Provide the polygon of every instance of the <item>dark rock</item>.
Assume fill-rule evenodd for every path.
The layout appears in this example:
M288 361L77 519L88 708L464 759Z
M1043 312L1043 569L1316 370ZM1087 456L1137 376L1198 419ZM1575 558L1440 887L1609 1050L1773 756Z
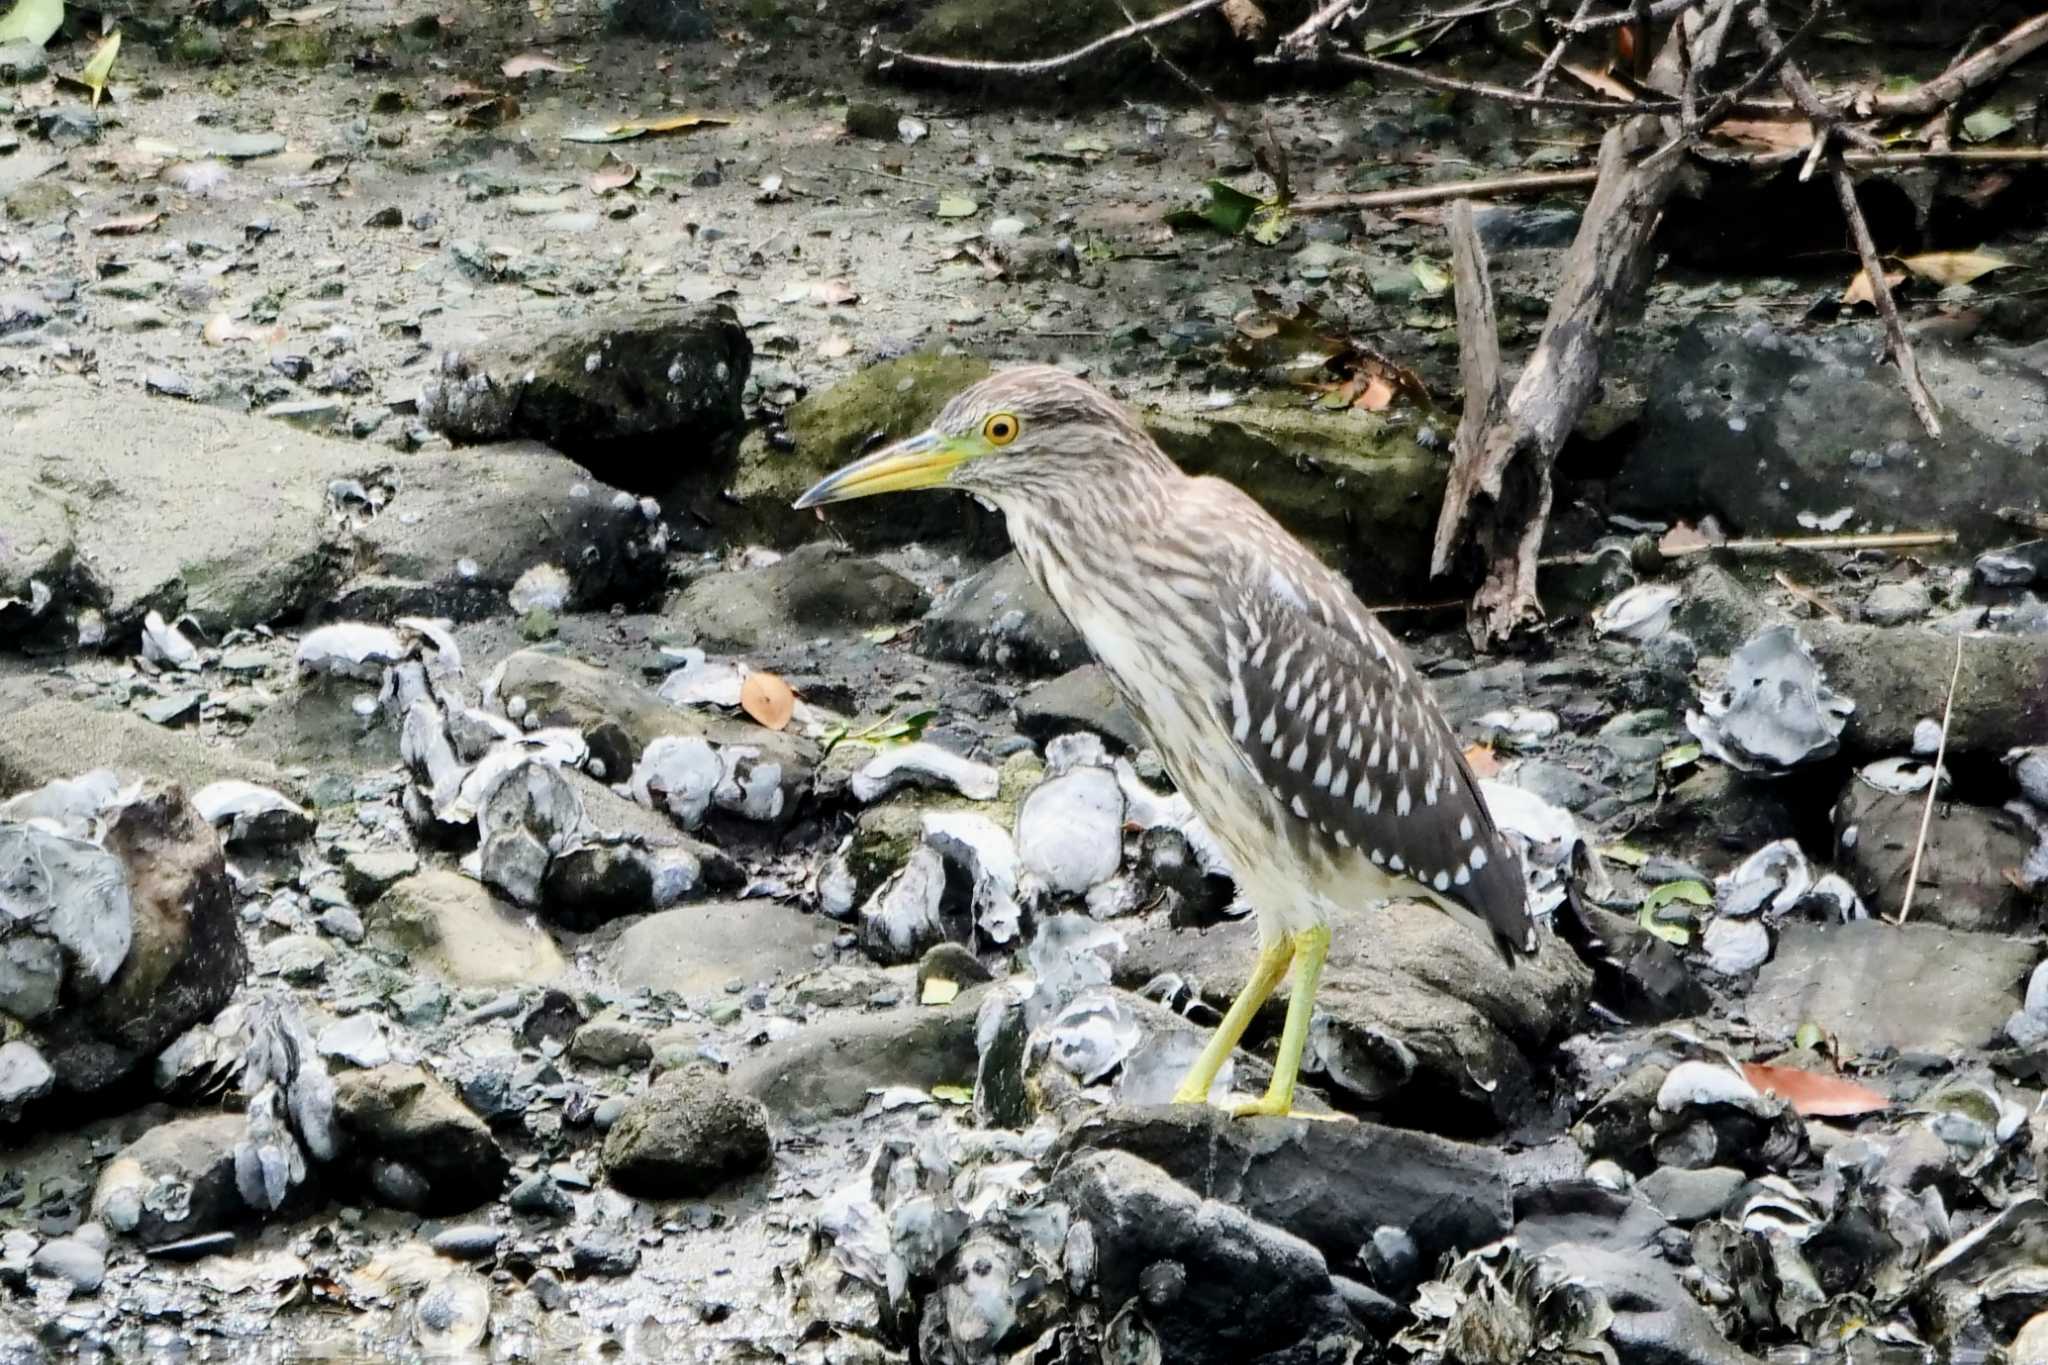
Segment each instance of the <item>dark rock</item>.
M1670 1072L1667 1066L1652 1064L1637 1067L1605 1093L1571 1130L1571 1137L1589 1157L1610 1159L1631 1164L1653 1142L1652 1117L1660 1089Z
M1547 1249L1538 1260L1560 1280L1584 1284L1602 1294L1614 1314L1606 1333L1622 1360L1634 1365L1754 1365L1756 1359L1721 1337L1712 1316L1689 1295L1672 1268L1653 1256L1562 1242Z
M715 28L701 0L607 0L605 11L609 25L615 32L647 37L667 42L698 42L714 36Z
M1593 966L1595 990L1600 1001L1622 1018L1637 1023L1657 1023L1704 1013L1712 1004L1711 992L1692 974L1680 949L1628 918L1586 905L1580 912L1591 939L1585 944L1572 937L1572 948ZM1559 909L1560 934L1570 937L1566 925L1567 909Z
M847 553L841 546L823 542L794 549L775 564L763 568L705 574L695 579L668 609L668 615L686 628L700 645L715 650L742 650L794 644L816 636L856 634L868 628L908 621L923 611L927 596L915 584L875 560Z
M1318 1358L1311 1350L1327 1347L1344 1359L1344 1343L1359 1336L1322 1256L1308 1242L1254 1220L1228 1204L1203 1198L1128 1152L1087 1152L1067 1162L1053 1182L1052 1194L1070 1207L1069 1278L1093 1289L1107 1315L1129 1303L1158 1340L1158 1357L1179 1365L1238 1365ZM1072 1251L1077 1237L1084 1237L1090 1254L1079 1266Z
M1655 1246L1666 1225L1666 1219L1653 1204L1582 1178L1556 1181L1517 1190L1514 1201L1514 1235L1519 1246L1533 1254L1558 1243L1583 1243L1622 1253L1640 1253Z
M1855 509L1846 531L1897 526L1953 527L1971 548L1998 543L2009 530L1995 515L2010 489L2032 485L2038 432L2048 417L2048 384L2022 364L1998 364L1999 347L1931 351L1920 357L1936 401L1954 416L1939 439L1927 437L1908 405L1874 323L1810 334L1781 331L1759 322L1697 323L1682 335L1650 387L1645 434L1610 490L1616 510L1657 518L1714 513L1732 534L1783 535L1798 527L1798 516Z
M1926 830L1912 917L1915 922L1990 933L2012 932L2039 923L2038 903L2008 879L2008 871L2023 864L2034 845L2034 836L2010 812L1937 800ZM1926 808L1925 793L1890 794L1853 778L1833 810L1837 854L1841 869L1873 914L1891 920L1899 915Z
M1843 750L1857 757L1876 757L1911 752L1914 728L1924 719L1940 720L1949 697L1949 678L1954 671L1956 643L1952 635L1929 629L1891 628L1823 621L1803 624L1800 631L1824 669L1831 688L1857 702L1842 736ZM1970 637L1954 693L1948 743L1949 755L1997 755L2029 737L2048 734L2048 647L2039 636L1979 634Z
M662 492L682 482L722 479L742 423L741 397L751 366L751 345L728 306L716 305L692 310L665 310L590 322L550 335L497 337L472 350L449 350L421 391L419 413L429 426L465 444L523 437L542 441L609 481L638 492ZM690 452L690 462L678 464L677 452ZM671 0L644 0L657 7Z
M1940 1054L1979 1049L1998 1036L2008 1016L2020 1005L2021 989L2036 962L2036 949L2022 942L1917 923L1897 926L1871 919L1836 925L1789 922L1780 928L1774 956L1760 971L1745 1011L1763 1039L1790 1040L1805 1021L1820 1020L1848 1055L1883 1049Z
M518 1183L507 1197L507 1202L512 1211L531 1217L538 1217L555 1221L566 1220L574 1215L574 1204L569 1195L553 1177L544 1172L536 1172Z
M1536 957L1506 968L1489 942L1441 913L1412 904L1341 910L1332 920L1332 947L1317 999L1317 1010L1329 1021L1329 1044L1340 1051L1346 1092L1387 1119L1425 1119L1434 1128L1467 1133L1489 1131L1510 1122L1531 1103L1541 1072L1537 1062L1551 1042L1567 1033L1590 984L1590 973L1562 941L1546 938ZM1115 968L1117 982L1135 989L1158 975L1176 974L1215 1006L1225 1009L1241 985L1252 948L1250 932L1236 926L1204 933L1182 931L1156 917L1128 933L1128 949ZM1258 1019L1275 1032L1286 1003L1277 995Z
M456 1260L474 1261L487 1259L496 1254L506 1235L505 1230L486 1224L464 1224L444 1229L430 1238L430 1245L438 1253Z
M1724 871L1761 846L1795 835L1799 827L1781 783L1743 774L1723 764L1706 763L1669 789L1650 815L1652 827L1670 837L1673 854L1712 872Z
M928 1089L938 1084L972 1085L978 1067L975 1022L984 991L970 987L947 1006L905 1006L860 1017L823 1022L765 1047L732 1071L733 1089L761 1100L777 1118L808 1122L860 1113L868 1103L870 1089L898 1085Z
M375 901L396 883L415 874L419 869L419 856L409 849L374 849L351 853L342 860L343 885L352 901L360 905Z
M32 1261L33 1268L37 1273L59 1278L81 1294L96 1294L106 1276L106 1254L104 1246L82 1235L51 1239L37 1249Z
M1693 1169L1661 1167L1637 1183L1636 1190L1674 1224L1688 1225L1718 1215L1749 1178L1741 1170L1729 1167L1712 1167Z
M1134 716L1116 692L1104 668L1091 662L1035 687L1016 703L1018 726L1024 734L1043 745L1060 735L1083 729L1100 735L1120 748L1133 753L1150 743Z
M639 1266L640 1248L623 1235L592 1232L578 1237L571 1249L572 1266L579 1275L615 1278L631 1274Z
M150 1129L111 1160L100 1172L92 1201L92 1217L117 1233L132 1236L146 1246L173 1243L223 1230L248 1215L236 1184L235 1151L247 1131L243 1115L226 1113L171 1119Z
M935 601L921 628L917 647L925 656L965 663L991 665L1030 674L1058 674L1088 662L1091 656L1079 633L1031 577L1015 552L956 582Z
M716 1191L735 1179L767 1166L773 1155L764 1106L757 1100L737 1093L711 1070L693 1067L666 1072L615 1122L604 1142L603 1159L607 1180L620 1189L640 1197L665 1199L697 1197Z
M864 101L855 101L848 104L845 122L846 131L856 137L893 142L898 138L900 117L896 109L887 104Z
M1399 1229L1412 1246L1409 1270L1426 1271L1445 1253L1460 1252L1505 1236L1511 1222L1507 1167L1499 1151L1369 1123L1236 1119L1213 1105L1178 1105L1169 1107L1109 1110L1065 1134L1063 1152L1120 1151L1142 1158L1203 1197L1219 1201L1314 1244L1333 1264L1345 1265L1383 1228ZM1387 1283L1374 1277L1374 1287L1392 1294L1409 1288L1408 1282Z
M395 1065L345 1073L336 1079L336 1118L358 1155L404 1164L417 1172L424 1184L418 1208L424 1212L459 1212L499 1196L510 1165L483 1122L440 1082L417 1066Z

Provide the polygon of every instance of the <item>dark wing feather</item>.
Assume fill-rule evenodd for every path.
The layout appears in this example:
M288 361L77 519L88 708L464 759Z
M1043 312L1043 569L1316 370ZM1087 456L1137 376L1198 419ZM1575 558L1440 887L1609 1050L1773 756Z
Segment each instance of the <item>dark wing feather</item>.
M1408 879L1438 904L1476 916L1508 960L1535 949L1520 862L1499 833L1452 731L1423 681L1399 648L1335 575L1290 540L1232 556L1223 602L1230 732L1258 776L1300 822L1300 836L1321 842L1334 854L1354 848L1390 874Z

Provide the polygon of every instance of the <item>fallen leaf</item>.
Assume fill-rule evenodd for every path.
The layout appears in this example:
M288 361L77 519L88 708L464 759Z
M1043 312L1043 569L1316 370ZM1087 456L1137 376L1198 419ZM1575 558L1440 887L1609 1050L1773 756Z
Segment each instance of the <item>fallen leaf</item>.
M1853 1117L1880 1111L1890 1107L1890 1100L1882 1094L1846 1078L1818 1074L1791 1067L1746 1062L1741 1065L1745 1077L1757 1090L1785 1099L1799 1115L1807 1117Z
M155 226L163 216L161 211L150 211L119 217L106 219L93 224L90 230L97 235L128 235L146 231Z
M955 1084L940 1084L931 1087L930 1094L936 1100L957 1105L966 1105L972 1102L972 1091L967 1087Z
M795 697L787 683L777 675L765 672L756 672L747 676L741 687L740 704L743 711L763 727L777 731L785 730L793 716Z
M508 94L499 94L461 108L455 115L456 126L480 128L494 128L516 119L521 111L517 100Z
M938 199L935 210L935 216L942 218L964 218L972 216L979 211L980 205L973 197L962 194L945 194Z
M1261 40L1266 33L1268 22L1264 13L1253 0L1223 0L1220 12L1238 39L1250 43L1255 43Z
M2016 125L2013 118L1997 109L1986 107L1974 111L1962 121L1962 134L1967 141L1980 143L1994 140L2013 130Z
M639 178L639 167L612 154L607 154L606 159L593 174L587 186L594 193L602 196L630 187Z
M481 99L493 98L500 93L493 88L465 80L458 80L440 84L434 88L434 101L445 108Z
M820 343L816 352L821 358L830 359L841 358L851 353L853 346L852 340L842 333L835 333ZM896 633L894 628L890 628L891 638Z
M1658 540L1658 551L1666 557L1675 557L1699 552L1712 547L1717 542L1687 523L1681 522L1675 525Z
M1867 270L1859 270L1843 293L1841 301L1844 307L1852 307L1858 304L1874 304L1875 299L1873 287ZM1895 287L1904 282L1905 272L1887 270L1883 276L1888 287Z
M1634 868L1640 868L1647 864L1651 855L1645 850L1626 843L1616 843L1598 847L1595 851L1600 856L1608 861Z
M1814 138L1811 123L1805 120L1771 119L1728 119L1716 124L1712 131L1716 136L1773 150L1798 150L1809 146Z
M826 307L850 305L857 302L861 295L847 280L837 278L816 283L810 291L814 301Z
M1378 374L1364 375L1364 381L1351 403L1353 407L1372 412L1384 411L1391 403L1395 395L1394 386L1385 378Z
M609 143L712 127L726 126L732 121L725 118L700 115L681 115L668 118L633 120L609 124L586 125L563 132L560 136L562 140L586 143Z
M1422 256L1413 261L1411 269L1425 293L1432 296L1442 295L1451 288L1451 277L1433 262Z
M312 24L333 14L339 9L339 4L315 4L295 10L277 10L271 12L268 23L269 27L301 27Z
M121 44L121 32L117 29L105 38L78 76L77 81L92 92L92 107L96 108L102 97Z
M0 43L24 42L40 48L46 44L62 25L64 10L62 0L17 0L16 4L0 20Z
M939 976L928 976L924 983L921 996L921 1003L928 1006L944 1005L952 1002L960 994L960 985L956 982Z
M1659 758L1659 767L1667 772L1696 763L1702 757L1703 749L1699 743L1685 743L1673 747L1665 751Z
M1684 904L1705 907L1713 904L1713 892L1704 883L1693 879L1680 879L1662 883L1652 888L1643 899L1642 908L1645 913L1654 913L1671 904Z
M1637 921L1639 927L1657 937L1680 947L1686 947L1691 942L1691 930L1684 925L1660 919L1646 905L1638 912Z
M1463 752L1466 763L1476 778L1489 779L1498 775L1502 766L1491 744L1476 743L1467 747Z
M501 72L507 79L516 79L535 73L575 74L583 69L580 65L568 63L542 53L530 52L516 55L505 60L501 65Z
M2012 267L2015 262L1984 252L1932 252L1901 258L1900 264L1913 274L1944 286L1969 284L1983 275L1999 269Z
M259 326L235 321L223 313L209 319L202 330L202 337L207 344L219 346L237 342L249 342L268 345L280 343L285 339L286 331L282 325Z

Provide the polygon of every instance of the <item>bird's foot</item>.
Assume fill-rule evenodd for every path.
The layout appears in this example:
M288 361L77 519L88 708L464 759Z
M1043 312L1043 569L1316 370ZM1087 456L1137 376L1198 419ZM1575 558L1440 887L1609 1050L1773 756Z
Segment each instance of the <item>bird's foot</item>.
M1315 1113L1296 1110L1292 1107L1291 1100L1283 1101L1269 1095L1257 1100L1239 1103L1230 1107L1233 1118L1264 1117L1286 1117L1321 1122L1338 1122L1347 1120L1349 1116L1337 1113Z
M1170 1103L1177 1105L1188 1104L1202 1104L1207 1102L1208 1094L1208 1087L1196 1088L1190 1085L1184 1084L1173 1093Z

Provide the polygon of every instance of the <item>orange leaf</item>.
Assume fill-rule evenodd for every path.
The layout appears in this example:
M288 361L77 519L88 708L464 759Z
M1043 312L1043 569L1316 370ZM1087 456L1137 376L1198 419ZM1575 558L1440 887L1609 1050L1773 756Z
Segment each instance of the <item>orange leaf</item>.
M1661 537L1658 543L1658 551L1669 558L1703 550L1715 544L1715 540L1705 535L1687 523L1681 522L1674 526Z
M1476 778L1487 779L1497 776L1502 766L1491 744L1476 743L1464 749L1464 757L1468 766Z
M1867 270L1860 270L1843 293L1841 302L1846 308L1860 303L1875 304L1874 292ZM1906 279L1905 272L1886 270L1884 278L1888 286L1896 287Z
M1855 1117L1889 1108L1891 1101L1881 1093L1845 1078L1814 1073L1792 1067L1746 1062L1741 1065L1746 1079L1759 1091L1777 1096L1790 1104L1796 1113L1809 1117Z
M1371 412L1381 412L1389 406L1395 395L1395 389L1389 381L1376 373L1367 378L1363 387L1352 400L1352 406Z
M613 155L608 154L607 158L592 175L588 185L589 189L600 196L629 187L637 181L639 172L637 166Z
M777 731L785 730L793 715L795 696L788 684L777 675L765 672L754 672L743 681L740 696L740 707L752 718L765 727Z

